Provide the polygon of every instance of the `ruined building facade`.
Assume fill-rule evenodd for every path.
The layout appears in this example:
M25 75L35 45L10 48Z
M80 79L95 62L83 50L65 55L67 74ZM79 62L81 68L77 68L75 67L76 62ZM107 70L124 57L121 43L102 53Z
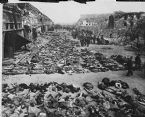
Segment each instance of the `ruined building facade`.
M24 46L32 41L33 41L32 32L33 34L33 28L37 29L36 30L36 31L40 28L41 30L39 31L43 32L49 30L47 29L53 25L53 23L51 19L50 19L39 11L39 10L30 4L28 3L7 3L3 5L3 26L2 31L3 37L3 58L9 57L13 58L14 52L15 52L21 48L23 46Z

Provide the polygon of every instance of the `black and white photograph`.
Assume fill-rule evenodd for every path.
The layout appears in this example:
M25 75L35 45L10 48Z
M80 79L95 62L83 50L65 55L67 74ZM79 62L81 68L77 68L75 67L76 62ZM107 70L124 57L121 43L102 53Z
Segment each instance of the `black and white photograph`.
M145 117L145 6L145 2L116 2L116 0L105 0L87 1L84 3L73 1L46 2L9 0L9 2L1 4L2 8L2 17L1 21L2 25L2 42L1 46L2 58L2 82L0 85L2 86L1 99L1 117Z

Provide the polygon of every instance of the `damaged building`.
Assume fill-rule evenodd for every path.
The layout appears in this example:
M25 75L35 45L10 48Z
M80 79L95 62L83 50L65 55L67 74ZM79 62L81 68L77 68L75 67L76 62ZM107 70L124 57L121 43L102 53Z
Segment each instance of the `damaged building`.
M14 52L15 52L21 49L21 47L33 41L33 31L36 31L40 29L38 28L42 29L39 31L43 32L47 31L49 27L52 27L53 23L51 19L50 19L39 11L39 10L30 4L28 3L8 3L3 5L3 58L8 58L6 57L13 58Z

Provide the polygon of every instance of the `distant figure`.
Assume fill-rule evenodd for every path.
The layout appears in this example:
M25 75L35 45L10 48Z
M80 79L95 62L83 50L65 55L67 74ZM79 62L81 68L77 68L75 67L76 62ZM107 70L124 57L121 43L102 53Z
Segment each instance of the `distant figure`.
M95 39L97 40L97 44L101 44L101 42L99 36Z
M132 57L133 59L132 55L128 60L127 64L127 68L128 72L127 71L127 76L132 76L133 74L133 64Z
M101 39L100 37L101 41L101 44L105 44L104 39L104 35L101 35Z
M141 61L140 54L138 54L135 58L135 69L137 70L141 70Z
M93 44L97 43L96 42L96 36L95 35L91 36L93 37Z
M33 41L35 42L37 39L37 33L36 28L33 28L32 31Z
M112 38L112 33L110 33L110 38Z
M104 36L102 35L101 34L101 39L104 40Z
M78 38L80 41L82 48L84 45L84 37L82 33L81 32L78 36Z
M26 25L24 25L24 37L28 39L30 39L31 30L30 26Z
M91 38L89 34L87 34L86 39L86 44L88 48L90 43Z

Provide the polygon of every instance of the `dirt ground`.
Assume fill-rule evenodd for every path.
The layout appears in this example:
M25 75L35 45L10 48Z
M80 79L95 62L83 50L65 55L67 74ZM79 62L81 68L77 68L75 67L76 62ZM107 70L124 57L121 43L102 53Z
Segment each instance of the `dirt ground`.
M141 92L145 94L145 79L141 78L136 71L133 76L129 77L125 76L126 75L126 71L119 71L111 72L113 71L108 71L108 72L90 73L74 74L70 75L66 74L49 74L51 75L42 74L28 75L20 75L8 76L4 76L2 77L6 79L2 81L4 82L2 83L9 83L7 84L14 83L25 83L29 84L30 82L37 83L43 83L48 82L55 81L59 83L60 83L64 82L69 84L73 84L77 86L83 86L81 85L85 82L91 82L96 88L99 80L100 81L105 77L111 78L109 79L112 80L122 80L128 83L131 89L134 88L138 88Z

